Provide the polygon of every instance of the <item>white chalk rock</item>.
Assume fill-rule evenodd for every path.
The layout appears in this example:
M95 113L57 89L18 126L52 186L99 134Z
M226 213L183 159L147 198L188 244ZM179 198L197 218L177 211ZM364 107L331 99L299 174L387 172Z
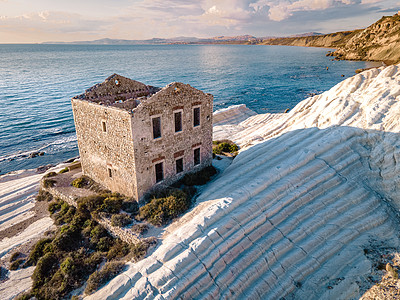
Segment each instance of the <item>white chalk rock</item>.
M214 117L215 131L218 139L229 138L239 143L242 148L240 153L218 178L207 186L197 200L197 206L176 224L171 225L157 249L148 257L136 264L130 264L128 269L88 299L271 299L346 299L360 296L359 278L371 272L371 263L362 251L375 243L389 247L399 247L396 214L400 208L400 165L400 69L398 65L363 72L340 83L327 92L304 100L288 113L255 115L248 117L248 111L243 108L228 109ZM247 115L245 120L240 119L240 109Z

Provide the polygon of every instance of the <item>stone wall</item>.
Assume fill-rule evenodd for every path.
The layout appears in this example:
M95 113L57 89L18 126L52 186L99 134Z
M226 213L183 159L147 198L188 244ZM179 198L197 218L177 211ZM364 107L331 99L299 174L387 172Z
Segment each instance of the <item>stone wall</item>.
M124 110L100 105L84 100L76 99L72 99L72 105L83 173L103 185L114 192L119 192L128 196L137 197L135 184L136 180L135 171L134 152L132 137L132 118L130 113Z
M104 217L99 217L95 220L100 224L114 237L118 237L122 240L126 242L131 244L135 244L141 241L141 240L138 235L131 230L132 229L125 228L121 228L116 226L112 226L110 220Z
M140 197L152 187L156 186L155 164L163 162L164 170L164 181L159 184L163 185L171 183L186 173L212 164L212 120L213 96L196 89L188 85L180 83L174 83L164 88L145 102L142 103L134 110L132 126L133 135L138 194ZM152 117L161 117L161 137L153 140L152 129ZM182 111L182 131L175 133L174 111ZM200 126L193 127L193 107L200 107ZM183 156L184 171L177 176L175 166L175 160ZM193 149L200 147L201 159L201 165L194 166Z

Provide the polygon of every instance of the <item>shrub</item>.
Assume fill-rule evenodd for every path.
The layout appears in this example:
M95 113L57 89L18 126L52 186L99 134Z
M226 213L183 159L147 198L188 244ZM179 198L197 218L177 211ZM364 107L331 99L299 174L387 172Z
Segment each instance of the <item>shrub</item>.
M67 167L66 167L58 172L61 174L68 172L69 172L69 168Z
M49 214L53 214L61 209L61 202L56 201L52 201L54 202L49 203L48 210L51 213Z
M132 258L135 262L139 261L143 258L144 258L150 245L149 243L141 242L140 242L131 246L131 252Z
M119 213L122 207L123 203L124 197L118 193L102 193L104 194L90 196L81 198L78 202L78 206L85 206L90 212L94 212L99 213L99 212L112 213Z
M32 276L33 284L33 288L39 288L52 276L50 276L53 270L54 270L58 263L58 261L56 257L53 253L47 253L41 258L40 258L34 271Z
M98 211L103 203L105 197L101 195L94 195L92 196L84 197L78 200L78 207L80 206L84 206L91 212Z
M123 201L119 194L117 195L119 196L114 196L114 194L111 194L111 195L105 198L101 207L100 208L101 211L103 212L115 214L115 213L119 213L122 207L122 201Z
M113 259L125 257L128 253L129 255L130 249L129 244L119 239L118 239L110 249L107 254L107 256L106 256L108 260L113 260Z
M43 255L47 253L47 251L45 251L47 245L52 242L52 240L48 238L46 238L38 241L35 245L33 249L30 253L27 261L25 264L25 266L36 265L39 260Z
M91 230L90 234L90 238L91 238L93 243L95 243L99 242L102 237L106 237L108 234L104 227L102 225L98 224Z
M84 188L88 183L88 178L84 176L83 176L81 177L80 177L72 181L71 185L77 188Z
M89 277L85 291L86 293L90 294L97 290L98 289L107 282L113 278L120 273L123 269L125 264L121 262L107 262L101 270L97 271L96 271Z
M24 261L23 259L19 259L13 262L12 263L9 268L11 270L17 270Z
M113 241L110 237L106 236L107 237L101 237L98 242L96 246L97 250L100 251L105 252L109 251L110 247L113 245Z
M71 222L75 214L76 209L75 208L74 206L71 206L67 204L68 203L62 201L61 203L60 201L61 206L59 211L58 212L53 214L52 217L54 218L55 222L56 225L60 225Z
M217 173L216 169L212 166L208 166L199 171L186 174L181 180L181 182L185 185L189 186L198 185L203 185L207 183L210 179L211 177Z
M148 225L144 224L134 224L131 228L132 231L138 234L143 234L147 232L149 228Z
M81 237L80 228L77 227L72 225L64 225L61 229L60 231L54 239L52 243L54 247L55 247L60 251L70 251L77 248L79 246L79 242Z
M11 255L13 256L11 256L9 261L12 262L16 260L21 254L21 252L17 252L19 251L16 252Z
M50 172L46 174L42 177L45 178L47 178L56 176L58 174L54 172Z
M43 185L45 188L49 188L54 186L56 182L54 179L44 179L43 181Z
M157 198L153 199L148 203L142 207L140 209L138 217L141 220L146 220L151 223L158 226L164 225L174 218L186 211L190 207L191 203L190 199L183 191L179 190L174 190L170 195L164 198Z
M131 223L132 223L132 219L126 214L113 214L111 218L111 222L112 226L124 227Z
M217 154L230 153L234 155L235 155L238 150L239 150L237 145L231 141L229 140L223 140L219 141L213 141L213 154Z
M89 273L90 273L94 272L103 261L104 260L103 255L102 253L98 252L94 252L90 257L86 258L84 262L86 266Z
M92 190L97 193L107 193L110 192L106 190L105 191L103 187L94 181L90 178L86 176L82 176L72 181L71 185L78 188L83 188Z
M14 299L17 300L28 300L32 299L33 295L34 296L31 292L26 292L28 293L24 293L19 295Z
M135 215L137 214L139 210L139 206L137 202L133 199L129 199L131 200L126 200L122 202L122 209L126 212Z
M44 201L49 202L52 200L53 200L53 195L48 192L41 189L40 189L37 196L36 195L36 200L40 202L40 201Z

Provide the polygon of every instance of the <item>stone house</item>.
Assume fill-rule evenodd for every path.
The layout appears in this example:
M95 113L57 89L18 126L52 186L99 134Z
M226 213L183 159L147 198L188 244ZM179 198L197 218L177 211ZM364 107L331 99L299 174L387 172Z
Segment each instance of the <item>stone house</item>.
M83 94L75 97L71 100L83 173L112 191L117 192L140 199L144 194L156 186L167 185L172 183L180 178L186 173L211 165L212 161L212 130L213 96L196 89L187 84L174 82L161 89L157 88L114 74L101 83L90 88Z

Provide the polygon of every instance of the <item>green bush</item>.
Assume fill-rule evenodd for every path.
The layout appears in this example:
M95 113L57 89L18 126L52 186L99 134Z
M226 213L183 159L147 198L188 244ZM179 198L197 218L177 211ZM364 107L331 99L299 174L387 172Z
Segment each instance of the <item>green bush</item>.
M94 252L94 253L87 258L86 258L84 262L87 268L89 273L93 273L103 261L104 259L103 254L99 252Z
M71 225L66 225L62 226L60 231L54 239L52 243L55 248L60 251L70 251L75 249L79 246L79 242L81 238L81 233L79 228L70 224Z
M118 193L103 193L103 194L84 197L78 200L78 206L86 207L87 210L91 212L97 212L95 213L103 212L112 214L119 213L123 205L123 202L126 198Z
M19 259L11 263L11 264L9 268L11 270L17 270L20 266L20 265L24 263L24 259Z
M107 253L106 257L107 257L108 260L110 260L122 258L129 254L130 250L129 244L119 239L117 239L114 244Z
M71 185L77 188L84 188L87 184L88 186L88 178L84 176L80 177L72 181Z
M97 193L109 193L109 191L104 189L103 187L90 178L86 176L82 176L72 181L71 185L77 188L82 188L89 189Z
M13 256L11 256L9 261L12 262L18 259L18 258L21 254L21 252L17 252L19 251L16 252L11 255Z
M113 214L111 218L111 222L112 226L124 227L132 223L132 219L126 214Z
M114 196L112 193L111 195L105 198L101 207L100 208L101 211L104 212L113 214L118 213L119 213L122 207L122 203L123 201L122 197L119 196L121 195Z
M44 179L43 181L43 185L45 188L49 188L54 186L56 182L56 180L52 179Z
M60 202L61 206L59 211L53 214L52 216L55 221L56 226L57 225L60 225L71 222L74 216L76 211L75 207L69 205L65 202L61 201L63 202Z
M96 271L89 277L85 291L86 293L90 294L97 290L98 289L107 282L113 278L120 273L123 269L125 265L124 263L120 262L107 262L101 270L97 271Z
M39 260L43 255L47 253L46 250L45 251L47 245L52 242L52 240L48 238L46 238L38 241L35 245L33 249L30 253L27 261L25 264L25 266L36 265Z
M98 224L91 230L90 235L90 237L93 243L98 243L102 237L104 237L108 236L108 234L106 230L102 225Z
M46 174L42 177L45 178L47 178L56 176L58 174L54 172L50 172Z
M148 225L144 224L134 224L131 228L132 231L138 234L143 234L147 232L149 228Z
M158 226L164 225L174 218L188 210L191 204L190 198L181 190L174 190L170 195L164 198L157 198L153 199L147 204L140 208L138 218L141 220L146 220L151 223Z
M66 299L71 291L78 289L85 281L98 267L104 260L105 255L110 259L125 257L129 252L129 245L119 240L114 240L102 226L92 219L86 205L78 205L78 209L63 202L52 202L49 210L53 212L52 217L56 219L58 224L65 224L59 227L53 239L43 239L36 244L29 256L30 265L36 264L36 268L32 277L33 281L33 287L30 294L38 299Z
M106 236L105 237L101 237L98 242L96 246L97 250L103 252L108 252L110 248L113 244L113 240L110 237Z
M41 258L39 260L34 271L32 276L33 284L33 288L39 288L49 280L51 274L56 268L58 264L58 261L56 256L52 253L47 253Z
M66 167L58 172L61 174L68 172L69 172L69 168L67 167Z
M16 297L15 300L28 300L33 299L31 298L35 296L30 292L26 292L26 293L21 294Z
M150 245L149 243L141 242L140 242L131 246L131 252L132 258L135 262L139 261L144 258Z
M86 207L90 212L99 211L102 205L105 198L103 195L94 195L92 196L84 197L79 199L78 202L78 206Z
M199 171L186 174L181 180L180 182L187 186L202 185L206 184L211 178L211 177L217 173L216 169L212 166L207 166Z
M57 201L52 201L54 202L49 203L48 210L50 213L50 214L54 214L55 213L61 209L61 202Z
M40 202L40 201L44 201L49 202L53 200L53 198L52 194L48 192L41 189L40 189L36 197L36 200Z
M133 199L128 199L130 200L124 200L122 203L122 210L123 210L128 213L135 215L137 214L139 210L139 206L137 202Z
M238 150L239 150L237 145L231 141L229 140L224 140L220 141L213 141L213 154L217 154L230 153L234 155L235 155Z

